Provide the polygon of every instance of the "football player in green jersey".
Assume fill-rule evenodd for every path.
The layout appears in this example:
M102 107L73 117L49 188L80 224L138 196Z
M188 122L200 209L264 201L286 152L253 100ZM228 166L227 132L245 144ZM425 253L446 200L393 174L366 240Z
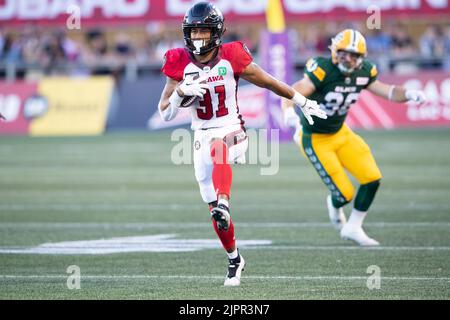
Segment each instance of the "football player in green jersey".
M356 102L361 91L366 89L378 96L397 102L413 101L419 103L426 101L423 91L407 90L400 86L387 84L377 80L377 67L365 58L367 53L365 39L359 31L347 29L337 34L332 41L330 58L318 57L309 60L306 65L305 77L292 86L309 99L316 100L327 113L328 119L317 119L311 126L302 115L300 120L289 100L283 100L284 118L286 125L298 128L294 138L301 147L302 152L310 161L331 193L326 200L330 220L343 239L350 239L364 246L379 245L379 242L367 236L362 227L363 221L379 187L382 175L367 144L344 123L350 106ZM343 209L354 197L354 204L351 214L347 223ZM355 195L355 190L345 170L355 177L360 185Z

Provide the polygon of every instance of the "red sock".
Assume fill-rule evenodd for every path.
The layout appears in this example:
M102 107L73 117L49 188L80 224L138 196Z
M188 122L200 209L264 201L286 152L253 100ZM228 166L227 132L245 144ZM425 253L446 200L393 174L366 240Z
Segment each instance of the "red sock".
M235 248L235 241L234 226L231 220L230 221L230 225L227 231L218 229L216 221L212 220L212 222L214 229L220 240L224 248L227 252L234 248Z
M211 155L213 163L213 167L212 176L213 184L217 195L222 194L227 195L228 199L230 196L230 192L232 181L232 171L231 167L228 163L228 149L225 143L219 140L215 140L211 146Z

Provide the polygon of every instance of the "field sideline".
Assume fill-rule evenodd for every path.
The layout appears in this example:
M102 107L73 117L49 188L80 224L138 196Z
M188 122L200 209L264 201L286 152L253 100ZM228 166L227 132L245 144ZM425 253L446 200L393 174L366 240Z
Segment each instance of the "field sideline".
M175 144L168 133L113 133L98 137L52 138L0 137L0 299L446 299L450 299L450 129L360 131L371 147L383 174L382 186L367 220L366 232L383 244L378 248L364 249L342 240L329 224L325 204L326 188L293 143L280 145L280 166L278 174L271 176L260 175L260 165L237 166L234 170L231 210L241 251L248 263L239 288L224 288L222 284L226 271L227 261L210 223L207 208L201 201L191 165L174 166L170 159L171 149ZM81 290L68 290L66 269L72 265L79 266ZM379 266L381 273L380 289L368 290L368 266Z

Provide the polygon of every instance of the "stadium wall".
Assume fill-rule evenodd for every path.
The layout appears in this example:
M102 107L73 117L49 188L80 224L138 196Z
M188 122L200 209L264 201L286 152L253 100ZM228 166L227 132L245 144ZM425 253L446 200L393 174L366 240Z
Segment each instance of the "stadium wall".
M52 77L44 78L37 82L0 82L0 112L6 119L0 122L0 134L5 135L12 134L38 136L96 135L104 133L108 112L115 109L111 107L114 94L114 81L112 77L107 76L97 77L80 78L60 77Z
M141 77L134 82L122 81L115 84L112 77L69 78L45 78L36 83L20 82L0 82L0 111L7 120L0 122L0 135L95 135L114 130L156 130L179 127L188 127L190 123L190 109L182 109L174 120L170 122L162 121L157 110L157 105L166 80L160 75ZM429 101L422 105L393 103L374 96L367 92L362 93L359 100L350 110L347 121L352 128L377 129L392 129L406 127L435 127L450 126L450 72L434 71L407 75L383 75L379 78L389 83L404 85L409 88L423 89ZM247 127L261 128L266 126L267 116L264 106L264 90L242 81L238 93L238 103ZM298 73L294 79L302 77Z
M3 0L0 5L0 21L17 26L32 23L43 25L61 26L70 16L79 14L84 24L89 26L146 23L150 21L161 21L178 23L188 9L197 0L118 0L106 1L90 0L78 1L78 10L68 10L66 1L54 0ZM374 3L370 1L314 0L283 0L282 5L288 21L305 20L311 21L315 20L358 19L367 15L367 8ZM447 1L425 0L404 1L392 0L384 0L376 3L385 17L395 17L399 19L409 19L413 17L437 17L450 15L450 5ZM236 21L249 20L253 22L265 20L266 1L256 0L218 0L214 1L227 17L227 21Z

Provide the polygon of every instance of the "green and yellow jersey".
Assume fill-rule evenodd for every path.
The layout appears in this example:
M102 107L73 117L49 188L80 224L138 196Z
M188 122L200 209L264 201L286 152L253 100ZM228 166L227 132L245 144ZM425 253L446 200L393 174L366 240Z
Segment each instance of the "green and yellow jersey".
M329 117L326 119L314 118L314 125L310 126L302 113L301 118L304 133L335 133L342 127L350 107L358 98L361 91L376 80L378 72L375 65L364 58L361 68L348 75L344 75L333 62L331 58L317 57L309 60L306 65L305 74L313 83L316 89L314 93L308 98L312 100L316 100L326 112Z

